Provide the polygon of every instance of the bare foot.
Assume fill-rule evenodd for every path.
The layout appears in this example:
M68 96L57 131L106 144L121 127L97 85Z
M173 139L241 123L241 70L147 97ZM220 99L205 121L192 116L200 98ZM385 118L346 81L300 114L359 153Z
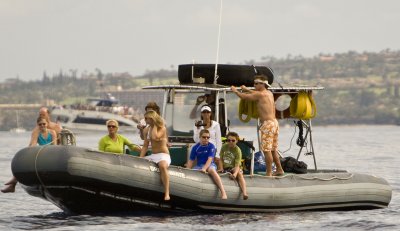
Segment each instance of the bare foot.
M273 176L283 176L284 174L283 170L282 172L275 171L277 172L273 173Z
M222 193L221 199L226 200L227 198L227 196L225 192L223 195Z
M14 176L13 178L4 184L5 185L15 184L14 185L18 182L17 181L15 177Z
M170 200L170 196L169 195L165 195L164 200L165 201L169 201Z
M247 195L243 195L243 200L247 200L248 199L248 195L246 194Z
M11 193L15 192L15 188L16 184L8 184L7 187L4 188L0 191L3 193Z

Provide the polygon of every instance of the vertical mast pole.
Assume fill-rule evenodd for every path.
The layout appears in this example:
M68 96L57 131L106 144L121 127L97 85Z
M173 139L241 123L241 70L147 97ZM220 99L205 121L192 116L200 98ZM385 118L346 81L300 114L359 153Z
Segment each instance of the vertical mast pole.
M218 71L217 73L219 59L219 55L220 39L221 32L222 16L222 0L220 0L220 4L219 21L218 33L217 44L216 61L215 65L214 82L212 83L217 84L218 74L217 75Z

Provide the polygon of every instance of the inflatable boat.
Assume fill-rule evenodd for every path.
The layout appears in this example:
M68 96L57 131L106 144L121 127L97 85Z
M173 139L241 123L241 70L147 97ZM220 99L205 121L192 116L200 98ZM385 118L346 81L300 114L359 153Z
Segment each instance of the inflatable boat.
M287 174L281 177L267 177L255 174L245 176L249 196L248 200L243 200L240 190L236 181L232 180L226 175L220 175L228 196L227 200L220 199L219 191L208 174L175 166L169 168L170 179L171 201L167 202L163 201L163 189L158 168L155 164L145 159L130 155L120 155L101 152L74 146L57 146L51 145L41 147L29 147L21 150L17 153L12 162L12 170L15 176L29 194L48 200L66 212L83 213L142 210L146 209L169 210L255 212L289 211L298 210L382 208L387 207L391 199L391 188L384 179L368 175L336 171L324 172L315 172L304 174Z

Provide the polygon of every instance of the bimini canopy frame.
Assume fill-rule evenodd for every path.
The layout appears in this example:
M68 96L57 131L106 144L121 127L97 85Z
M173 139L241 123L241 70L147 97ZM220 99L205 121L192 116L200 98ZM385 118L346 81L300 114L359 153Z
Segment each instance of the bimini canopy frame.
M178 90L192 92L204 92L206 91L215 92L216 96L216 99L220 99L220 93L225 100L226 96L226 92L231 92L230 86L221 85L217 84L209 84L195 83L193 84L183 84L167 85L147 86L142 89L154 89L165 90L162 115L165 116L165 110L167 103L169 97L172 91ZM270 87L269 90L275 95L281 95L286 94L291 95L295 95L302 91L310 93L315 90L323 90L324 88L320 86L284 86L280 85L279 87ZM312 126L311 119L299 119L306 130L304 140L308 141L310 145L310 150L307 155L313 155L314 167L317 171L317 165L313 143L312 130ZM218 100L216 100L215 103L215 114L216 118L220 118L220 113L218 105ZM250 174L253 175L254 165L254 152L250 155L252 155L252 160ZM226 105L224 105L225 109L224 112L226 113L223 117L226 125L228 124L227 117L227 110ZM297 160L298 160L303 150L303 146L301 146L299 152L297 156ZM261 151L260 144L260 137L258 137L258 142L260 151ZM294 119L294 117L288 117ZM251 89L255 88L249 87ZM259 126L259 120L258 123Z

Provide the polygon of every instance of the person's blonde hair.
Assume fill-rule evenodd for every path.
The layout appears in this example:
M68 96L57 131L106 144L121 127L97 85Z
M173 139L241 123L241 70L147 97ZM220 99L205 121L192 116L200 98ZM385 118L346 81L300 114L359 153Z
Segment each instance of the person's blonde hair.
M110 123L112 122L115 123L115 125L118 129L119 125L118 121L114 119L109 119L111 120L107 120L106 123L107 127L109 124Z
M151 111L147 111L144 115L151 119L157 127L160 127L164 126L164 122L161 116L158 115L156 111L150 110Z

